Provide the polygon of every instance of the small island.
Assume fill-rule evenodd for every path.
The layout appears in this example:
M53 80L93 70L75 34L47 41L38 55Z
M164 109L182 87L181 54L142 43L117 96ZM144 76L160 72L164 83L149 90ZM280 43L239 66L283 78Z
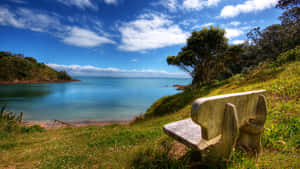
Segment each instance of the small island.
M55 83L64 82L79 81L74 79L64 71L57 71L43 63L39 63L35 58L31 57L26 57L22 54L13 54L7 51L0 51L0 84L12 84L35 83Z

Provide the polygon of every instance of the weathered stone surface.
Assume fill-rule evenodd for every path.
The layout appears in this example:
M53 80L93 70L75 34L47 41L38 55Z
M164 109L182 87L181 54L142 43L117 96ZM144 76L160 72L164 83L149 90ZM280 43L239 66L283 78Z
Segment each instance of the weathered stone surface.
M196 148L198 144L202 141L201 130L201 126L198 125L192 121L193 120L189 118L184 120L178 121L165 125L163 128L165 132L166 133L172 137L176 138L179 141L184 143L188 146L194 148Z
M242 126L251 118L255 118L255 114L258 101L258 96L266 92L264 90L260 90L258 91L253 91L241 93L237 93L210 97L197 99L192 106L191 115L193 121L201 126L202 130L202 137L207 140L214 138L222 133L222 128L224 116L225 105L228 103L235 105L237 111L238 121L238 127Z
M221 157L226 158L231 158L232 154L232 151L236 144L238 137L239 131L238 124L238 120L237 113L236 109L234 105L230 103L227 103L225 106L224 117L223 121L222 134L221 143L218 147L217 151Z
M170 136L192 148L194 148L201 151L211 147L218 156L224 159L231 158L233 149L236 144L246 147L257 152L261 152L261 135L266 118L267 110L265 97L261 94L265 93L265 90L261 90L257 91L239 93L202 98L195 101L192 107L192 119L188 119L168 124L164 126L164 131Z
M264 124L266 120L267 111L267 107L265 97L264 95L259 95L258 97L258 101L254 118L250 118L244 125L240 127L240 135L238 139L238 144L244 147L255 151L258 153L262 151L261 138L261 133L263 132L264 128Z
M200 126L192 121L192 119L188 118L190 119L187 119L171 123L164 126L163 129L165 133L188 146L195 149L202 150L206 149L207 147L215 144L219 142L221 138L221 135L215 138L208 141L204 139L202 139L201 130L201 126Z

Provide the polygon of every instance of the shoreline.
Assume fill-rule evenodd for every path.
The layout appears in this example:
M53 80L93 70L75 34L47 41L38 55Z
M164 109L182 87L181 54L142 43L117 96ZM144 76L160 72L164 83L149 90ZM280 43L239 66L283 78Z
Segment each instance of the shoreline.
M176 90L180 91L185 89L189 87L191 87L191 85L178 85L176 84L172 86L176 88Z
M129 125L131 120L117 121L93 121L89 120L81 121L69 121L51 120L46 120L44 121L24 121L21 123L25 126L29 126L38 125L46 129L46 130L64 128L71 127L73 128L91 126L95 126L100 127L114 124L125 125Z
M78 82L81 80L73 79L71 80L22 80L6 81L0 81L0 84L35 84L50 83L61 83L74 82Z

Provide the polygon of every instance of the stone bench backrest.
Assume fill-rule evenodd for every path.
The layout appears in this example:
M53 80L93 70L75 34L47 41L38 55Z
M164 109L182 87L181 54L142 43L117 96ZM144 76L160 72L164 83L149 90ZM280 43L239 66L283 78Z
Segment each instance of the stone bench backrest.
M253 91L241 93L237 93L224 95L221 95L209 97L197 99L192 105L191 116L193 121L201 126L202 130L202 138L209 140L216 137L221 134L224 115L225 105L228 103L235 105L237 111L238 121L238 127L242 126L245 122L251 118L255 117L256 107L257 109L258 96L263 94L267 91L263 90L259 90L257 91Z

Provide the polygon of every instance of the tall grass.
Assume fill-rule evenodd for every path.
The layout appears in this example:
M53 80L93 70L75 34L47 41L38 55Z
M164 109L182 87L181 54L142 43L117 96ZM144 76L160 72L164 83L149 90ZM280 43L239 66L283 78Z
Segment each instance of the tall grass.
M21 123L21 114L19 115L17 115L17 113L5 111L6 107L6 105L4 105L0 110L0 139L3 139L9 137L9 136L21 133L29 133L39 131L39 132L44 131L44 128L41 127L36 125L32 126L23 126Z

